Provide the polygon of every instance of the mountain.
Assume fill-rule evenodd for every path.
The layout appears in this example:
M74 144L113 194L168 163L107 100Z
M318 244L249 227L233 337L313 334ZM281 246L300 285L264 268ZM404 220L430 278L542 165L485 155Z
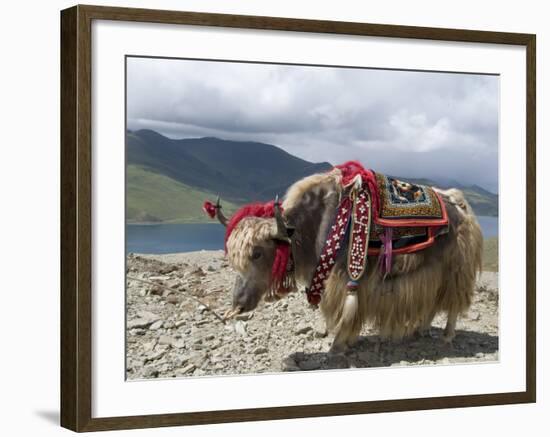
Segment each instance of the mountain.
M127 134L127 164L134 164L166 176L181 183L213 193L219 193L223 199L241 203L252 200L269 200L278 194L282 196L287 187L297 180L311 174L332 168L329 163L312 163L296 157L273 145L251 142L228 141L210 137L191 139L172 140L150 130L141 130Z
M273 145L254 142L229 141L210 137L191 139L172 140L151 130L140 130L126 134L127 185L127 222L191 222L208 220L202 211L202 202L206 199L214 200L219 194L227 216L239 205L256 200L263 201L273 199L276 195L283 196L289 186L297 180L309 175L327 170L333 167L328 163L312 163L296 157Z
M174 140L151 130L140 130L126 133L127 188L126 211L128 223L158 222L173 223L210 221L201 210L204 199L214 200L220 194L226 215L231 214L238 206L251 201L264 201L272 199L277 195L283 196L289 186L303 177L330 169L332 165L326 162L314 163L296 157L273 145L255 142L229 141L211 137ZM462 189L477 215L498 215L498 196L474 185L456 187ZM410 179L397 177L415 183L442 186L428 179Z
M498 217L498 206L499 196L484 189L476 185L473 185L468 187L462 187L461 189L464 193L465 196L477 215Z

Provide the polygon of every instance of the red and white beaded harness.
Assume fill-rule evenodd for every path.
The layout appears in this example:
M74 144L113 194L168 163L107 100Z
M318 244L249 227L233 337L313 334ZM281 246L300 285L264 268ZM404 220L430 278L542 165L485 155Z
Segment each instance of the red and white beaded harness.
M318 305L325 287L325 282L329 276L340 250L344 245L344 238L349 234L349 239L347 259L347 270L349 278L347 286L349 291L355 291L358 286L358 282L366 270L372 209L371 198L367 184L363 182L361 175L357 175L353 180L347 193L340 202L334 223L330 228L310 285L306 290L308 302L313 305Z

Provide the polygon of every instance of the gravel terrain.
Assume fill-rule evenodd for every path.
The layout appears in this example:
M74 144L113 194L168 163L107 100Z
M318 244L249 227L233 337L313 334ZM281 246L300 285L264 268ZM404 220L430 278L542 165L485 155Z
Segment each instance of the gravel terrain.
M238 374L347 368L444 364L498 361L498 273L483 272L478 281L475 299L470 311L457 323L457 335L452 345L445 345L442 339L445 317L439 316L435 319L431 337L410 338L399 342L381 341L374 330L364 327L357 344L344 355L327 355L332 339L326 334L321 313L311 309L302 293L294 293L278 302L267 304L263 303L252 313L240 315L235 319L224 322L218 318L230 307L234 273L228 265L221 251L202 251L188 253L159 255L127 255L127 379L137 379Z

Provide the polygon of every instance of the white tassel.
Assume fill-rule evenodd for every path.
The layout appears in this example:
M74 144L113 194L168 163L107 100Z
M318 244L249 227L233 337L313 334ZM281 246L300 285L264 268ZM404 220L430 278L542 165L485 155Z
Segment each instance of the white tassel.
M348 325L352 323L357 315L358 309L358 300L357 291L353 290L352 292L348 290L346 298L343 307L341 320L340 324Z

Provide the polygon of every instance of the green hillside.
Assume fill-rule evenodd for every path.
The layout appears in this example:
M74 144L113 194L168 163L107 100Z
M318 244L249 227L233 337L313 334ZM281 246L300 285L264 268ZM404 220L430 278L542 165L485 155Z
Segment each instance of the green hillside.
M166 176L135 165L127 165L126 219L127 223L160 222L169 223L213 222L202 210L203 202L208 199L214 202L217 195L188 186ZM236 205L221 199L225 214L228 216L237 209Z

